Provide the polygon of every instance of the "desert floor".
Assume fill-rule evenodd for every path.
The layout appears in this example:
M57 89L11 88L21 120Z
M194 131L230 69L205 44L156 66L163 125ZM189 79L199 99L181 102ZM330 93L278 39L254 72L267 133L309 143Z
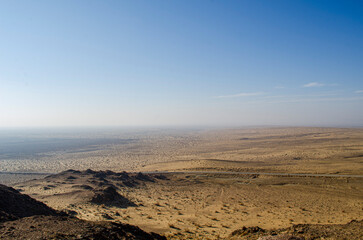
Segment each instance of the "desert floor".
M261 172L314 173L362 174L363 170L362 160L363 156L363 129L333 128L262 128L252 129L202 130L182 130L146 131L126 133L116 133L100 136L82 136L82 138L115 139L113 143L108 144L87 146L77 149L52 151L13 158L4 156L0 158L0 172L29 172L56 173L70 169L83 169L125 171L146 171L165 170L169 171L190 170L205 170ZM117 145L117 140L122 141Z
M137 141L129 144L111 145L95 151L81 151L70 153L52 153L55 158L42 167L43 158L29 167L20 162L14 165L7 165L8 170L25 170L33 166L40 172L58 172L71 168L79 170L90 168L94 170L102 170L143 172L151 179L137 180L132 184L126 184L112 175L106 175L100 178L96 175L68 172L42 179L16 184L15 188L57 209L66 210L83 219L94 220L120 221L136 225L147 231L153 231L174 238L184 239L188 238L215 239L228 236L231 232L244 226L259 226L267 229L287 227L293 224L304 223L341 224L356 219L360 220L363 215L363 129L311 128L260 128L256 129L240 129L176 132L150 135L146 138L140 135ZM106 186L113 186L124 199L123 204L95 203L91 201L97 189L101 189ZM157 171L169 171L159 176ZM302 175L279 175L287 173ZM319 174L313 176L303 174Z

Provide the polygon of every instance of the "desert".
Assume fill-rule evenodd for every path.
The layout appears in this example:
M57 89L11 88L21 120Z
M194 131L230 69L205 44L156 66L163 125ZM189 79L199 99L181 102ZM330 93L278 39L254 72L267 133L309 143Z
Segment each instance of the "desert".
M111 139L134 139L126 143L111 143L87 146L76 149L36 153L32 157L40 156L38 162L32 162L33 173L46 175L29 175L35 179L14 178L9 185L52 208L84 221L97 222L109 222L134 225L147 232L154 232L170 239L291 239L361 239L363 235L361 229L363 210L362 167L363 141L363 132L361 128L246 128L242 129L170 130L142 133L113 134ZM31 173L26 161L16 160L14 165L5 164L11 159L2 159L1 163L2 171L7 170Z
M76 0L49 1L39 0L0 0L0 240L121 240L131 239L138 240L363 240L363 1L329 0L257 0L201 0L195 1L167 0Z

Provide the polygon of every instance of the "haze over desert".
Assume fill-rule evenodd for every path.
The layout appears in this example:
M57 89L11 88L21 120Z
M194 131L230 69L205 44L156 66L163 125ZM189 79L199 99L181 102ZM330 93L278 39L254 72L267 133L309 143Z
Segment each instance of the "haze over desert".
M33 0L0 0L0 240L180 240L189 239L212 240L363 240L363 1L329 0L199 0L195 1L177 0L61 0L55 1Z

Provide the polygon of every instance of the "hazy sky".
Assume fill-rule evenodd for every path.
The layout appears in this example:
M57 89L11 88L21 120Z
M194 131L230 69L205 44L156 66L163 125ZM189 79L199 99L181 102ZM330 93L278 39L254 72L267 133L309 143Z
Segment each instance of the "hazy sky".
M278 1L231 1L157 0L103 1L79 0L39 1L1 0L0 5L0 127L35 126L121 126L157 125L186 126L192 125L215 126L277 125L363 126L363 1L331 0L317 1Z

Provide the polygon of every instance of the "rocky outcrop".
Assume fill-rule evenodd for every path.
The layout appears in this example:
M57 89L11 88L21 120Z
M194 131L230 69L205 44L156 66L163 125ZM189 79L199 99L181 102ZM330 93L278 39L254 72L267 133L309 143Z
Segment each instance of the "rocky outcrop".
M28 217L12 221L5 222L0 224L0 239L9 239L18 240L22 239L44 240L48 239L77 240L83 239L96 240L124 240L128 239L133 240L133 239L146 240L166 240L166 238L158 234L145 232L138 227L126 224L107 222L92 222L70 217L52 216L34 216L32 217Z
M100 189L95 190L94 192L94 196L91 200L91 202L96 204L113 205L120 207L136 206L135 204L126 198L120 195L117 191L114 186L108 186L108 187Z
M342 239L357 240L363 239L363 220L358 221L354 220L346 224L300 224L294 225L288 228L275 229L271 230L267 230L257 227L244 227L240 229L233 231L228 239L238 239L261 240L291 240L334 239L338 240Z
M10 187L0 185L0 239L55 239L67 239L114 240L125 239L156 240L167 239L164 237L154 233L148 233L135 226L125 224L109 222L93 222L82 220L69 216L65 213L59 212L32 198ZM95 195L94 201L107 202L118 202L123 200L114 188L110 187Z
M45 215L47 216L52 215L54 216L62 214L58 212L42 203L28 196L29 195L22 194L13 188L4 185L0 185L0 221L14 220L19 218L32 216L37 215Z

